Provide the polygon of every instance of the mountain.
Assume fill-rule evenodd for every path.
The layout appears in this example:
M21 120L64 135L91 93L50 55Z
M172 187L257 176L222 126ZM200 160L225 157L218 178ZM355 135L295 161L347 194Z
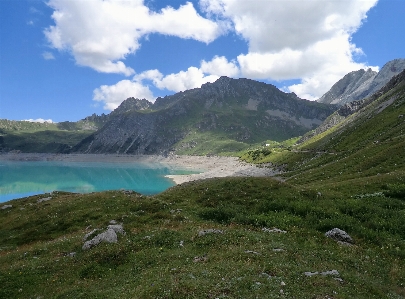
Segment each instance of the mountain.
M298 142L299 143L309 140L313 137L323 134L333 128L333 135L330 131L329 137L336 134L342 130L345 130L349 125L352 126L358 122L368 122L370 118L382 112L386 108L393 104L398 99L395 97L385 97L385 95L389 94L399 86L405 85L405 70L395 76L381 89L370 97L357 101L350 102L345 104L327 118L320 126L304 135Z
M332 88L319 99L317 102L329 104L336 104L340 106L350 102L363 99L372 95L388 83L391 78L405 69L405 59L395 59L385 64L381 70L377 73L369 69L367 71L363 69L349 73L331 87Z
M395 76L381 89L371 97L358 101L346 104L330 116L320 127L303 137L297 145L284 150L268 148L265 156L262 150L249 151L245 157L246 160L283 166L285 171L284 177L289 181L293 179L294 183L307 184L318 190L341 190L339 186L345 185L347 189L345 192L359 192L359 190L351 190L350 184L355 184L365 191L369 190L373 187L387 188L393 183L401 185L402 191L398 191L401 198L405 197L405 150L405 70Z
M108 116L104 114L100 116L95 114L77 122L43 123L24 121L17 121L0 119L0 152L16 151L27 152L52 153L67 153L76 144L102 126L107 121Z
M233 79L226 77L221 77L216 82L204 84L201 88L192 89L162 98L158 98L153 104L145 100L129 98L110 114L107 123L99 130L82 141L73 148L73 152L86 153L164 154L174 151L181 154L188 153L205 154L223 152L233 152L246 148L251 144L273 140L280 141L299 136L318 126L336 109L333 105L322 104L301 99L293 93L284 93L272 85L246 79Z

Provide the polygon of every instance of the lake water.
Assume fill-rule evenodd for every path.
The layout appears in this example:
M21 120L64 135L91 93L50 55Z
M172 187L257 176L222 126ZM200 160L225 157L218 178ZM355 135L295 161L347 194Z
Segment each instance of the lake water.
M163 176L170 174L181 174L192 173L188 171L175 170L158 164L122 163L106 163L92 162L88 163L78 162L42 161L0 161L0 202L4 202L12 199L18 198L55 191L64 191L82 193L120 189L133 190L145 195L150 195L162 192L168 188L175 185L173 181Z

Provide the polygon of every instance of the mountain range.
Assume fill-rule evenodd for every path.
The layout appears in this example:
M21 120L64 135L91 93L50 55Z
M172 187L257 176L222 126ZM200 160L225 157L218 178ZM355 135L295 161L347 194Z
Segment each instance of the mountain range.
M226 77L221 77L216 82L205 84L201 87L158 99L153 104L145 100L129 98L110 114L108 122L100 129L86 138L71 150L75 152L89 153L156 154L165 154L169 152L186 153L216 153L225 151L234 152L245 148L252 144L273 140L280 141L299 136L315 128L325 120L337 107L300 99L293 93L284 93L272 85L246 79L233 79Z
M387 84L391 78L405 69L405 59L396 59L385 64L378 73L371 70L359 70L348 74L332 86L330 90L317 101L309 101L299 98L296 94L282 92L273 85L246 79L233 79L223 76L213 83L207 83L197 88L156 99L154 103L144 99L128 98L117 108L109 114L92 115L78 122L66 122L55 124L45 124L0 120L0 151L6 152L13 150L25 152L152 154L204 154L235 153L273 141L278 142L301 136L301 143L328 130L370 103L371 95L377 92Z

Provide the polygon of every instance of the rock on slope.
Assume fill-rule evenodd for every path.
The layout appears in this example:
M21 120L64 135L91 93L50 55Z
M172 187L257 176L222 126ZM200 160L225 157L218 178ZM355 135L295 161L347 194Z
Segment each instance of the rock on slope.
M405 69L405 59L395 59L385 64L381 70L377 73L369 69L366 71L362 69L357 71L352 72L344 76L343 78L333 85L331 89L318 100L319 103L336 104L342 106L347 103L363 99L370 96L386 85L392 77L398 74Z
M269 139L276 140L283 140L303 134L319 125L329 115L335 110L334 106L299 99L294 93L284 93L272 85L246 79L234 79L222 77L215 82L205 84L200 88L194 89L157 99L154 104L131 98L125 101L115 110L110 114L108 122L99 130L74 147L73 152L90 153L164 154L176 149L186 136L214 136L219 140L229 140L246 144L261 142ZM188 143L180 146L195 146Z

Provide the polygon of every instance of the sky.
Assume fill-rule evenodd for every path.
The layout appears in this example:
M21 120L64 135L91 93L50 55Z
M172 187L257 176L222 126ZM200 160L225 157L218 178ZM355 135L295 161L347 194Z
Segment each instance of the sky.
M93 114L109 113L128 97L145 98L152 102L157 98L200 86L224 76L235 78L248 78L272 84L286 92L295 92L301 99L316 100L329 90L332 85L349 72L363 68L378 70L388 61L398 58L405 58L405 39L401 36L405 29L405 0L28 0L0 0L0 119L42 121L77 121Z

